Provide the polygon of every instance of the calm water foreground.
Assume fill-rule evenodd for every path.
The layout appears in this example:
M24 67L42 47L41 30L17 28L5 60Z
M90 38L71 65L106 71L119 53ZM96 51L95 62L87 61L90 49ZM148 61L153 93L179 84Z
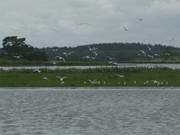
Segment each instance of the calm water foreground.
M45 89L41 88L37 89L18 89L0 88L0 135L180 135L180 88L173 89L169 88L164 89L162 88L144 89L132 88L124 89L126 88L108 89L65 89L63 90L51 88Z

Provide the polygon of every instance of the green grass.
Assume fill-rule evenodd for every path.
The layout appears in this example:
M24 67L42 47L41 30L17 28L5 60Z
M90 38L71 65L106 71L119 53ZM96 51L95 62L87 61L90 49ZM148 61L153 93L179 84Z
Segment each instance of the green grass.
M116 68L111 68L107 69L103 68L105 69L88 69L82 70L78 69L56 70L52 71L44 69L39 73L35 73L31 70L22 70L4 71L0 71L0 87L88 87L111 86L180 86L180 70L175 70L164 68L151 69L143 68L126 68L122 69ZM62 77L65 77L63 81L59 79ZM43 78L47 78L48 79L43 79Z

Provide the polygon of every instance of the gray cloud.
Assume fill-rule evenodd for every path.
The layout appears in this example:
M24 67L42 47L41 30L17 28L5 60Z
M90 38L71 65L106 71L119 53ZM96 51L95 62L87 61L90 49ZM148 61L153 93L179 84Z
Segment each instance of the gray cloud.
M180 23L180 0L65 0L52 0L54 1L46 0L0 0L0 14L1 18L0 23L0 37L1 39L6 36L15 35L23 36L27 38L29 43L40 47L47 46L61 46L68 45L72 46L98 42L134 42L157 43L172 45L180 47L180 43L178 35L180 35L179 25ZM127 27L129 31L124 31L123 27ZM174 40L170 39L174 38Z

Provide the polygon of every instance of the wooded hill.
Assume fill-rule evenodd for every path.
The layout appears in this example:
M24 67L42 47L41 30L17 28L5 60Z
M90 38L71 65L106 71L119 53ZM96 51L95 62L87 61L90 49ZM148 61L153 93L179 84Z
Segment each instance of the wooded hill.
M173 47L169 46L165 46L158 44L155 45L138 43L102 43L100 44L93 44L75 47L60 47L62 48L57 47L47 48L43 48L42 51L46 52L50 60L54 60L75 61L99 61L120 62L180 62L180 48Z
M6 65L10 65L18 60L23 66L24 60L28 63L34 61L37 63L39 63L35 61L49 62L50 66L53 62L56 66L59 62L64 63L88 63L94 63L103 62L111 64L114 64L122 62L133 62L142 63L149 62L162 63L160 62L169 63L175 63L180 62L180 48L170 46L166 46L158 44L155 45L139 43L107 43L93 44L81 46L73 47L57 47L39 48L35 48L31 45L27 44L25 38L18 38L17 36L8 37L4 38L2 44L3 48L0 51L0 63L7 63L8 60L10 64L3 64Z

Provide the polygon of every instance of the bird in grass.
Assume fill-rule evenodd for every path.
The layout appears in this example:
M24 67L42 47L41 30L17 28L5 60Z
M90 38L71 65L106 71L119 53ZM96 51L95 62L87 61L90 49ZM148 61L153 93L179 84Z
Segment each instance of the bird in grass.
M44 80L48 80L48 78L46 77L41 78Z

